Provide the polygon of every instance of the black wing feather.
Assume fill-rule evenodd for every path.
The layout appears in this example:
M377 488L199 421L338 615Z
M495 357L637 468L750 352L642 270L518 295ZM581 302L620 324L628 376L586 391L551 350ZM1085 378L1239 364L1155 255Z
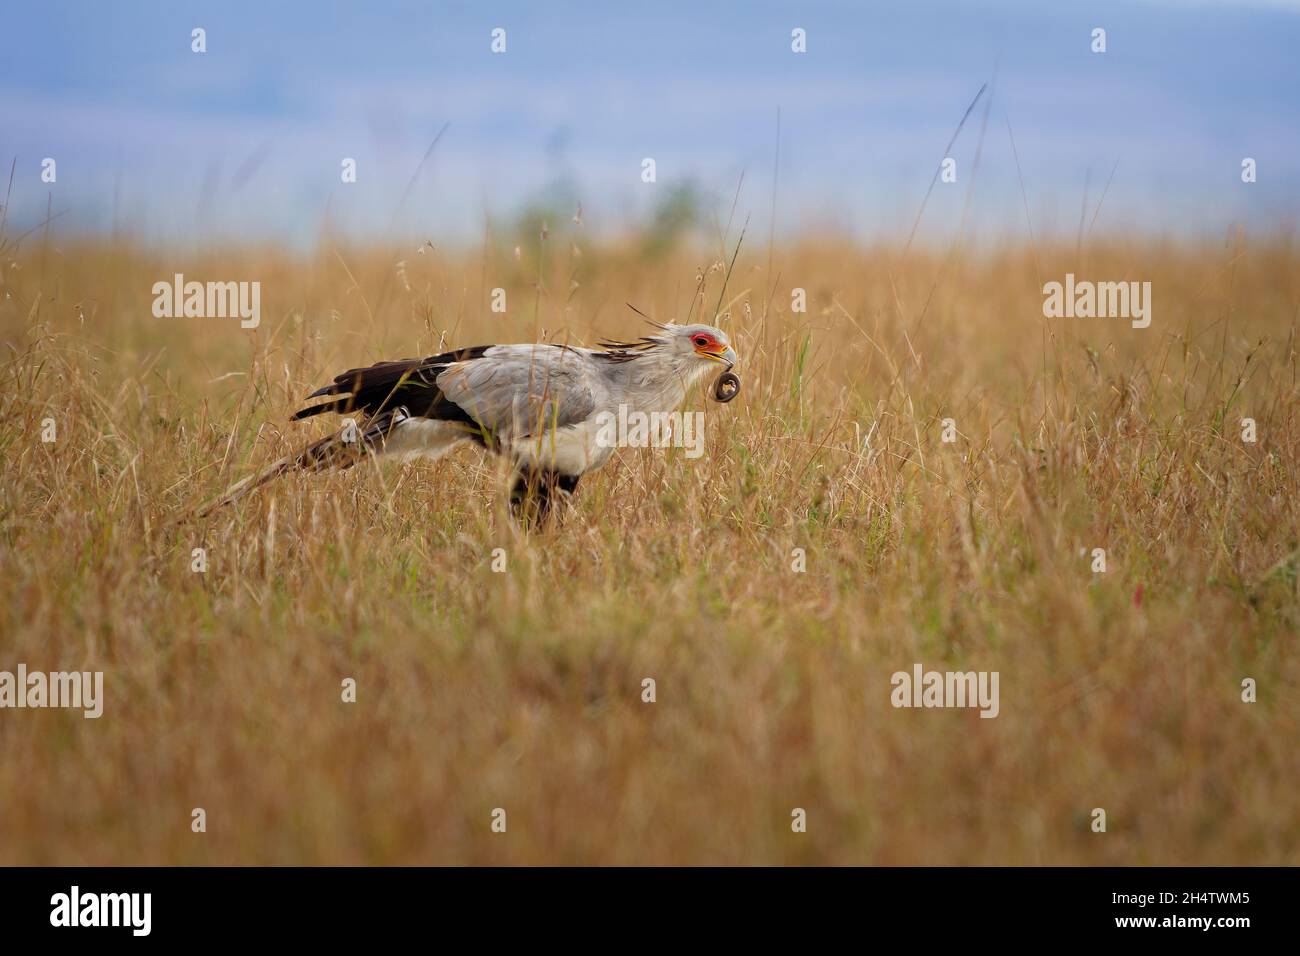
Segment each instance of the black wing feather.
M436 384L436 377L451 364L480 358L492 346L478 346L439 354L423 359L409 359L381 362L368 367L350 369L336 376L332 384L323 387L310 394L308 399L338 395L342 398L301 409L291 417L294 421L329 412L346 413L359 410L372 417L392 408L405 407L412 416L477 424L464 410L446 398Z

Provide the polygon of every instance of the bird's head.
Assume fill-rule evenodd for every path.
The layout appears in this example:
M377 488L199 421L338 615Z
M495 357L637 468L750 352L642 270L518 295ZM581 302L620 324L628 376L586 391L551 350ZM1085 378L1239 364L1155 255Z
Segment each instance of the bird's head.
M680 326L672 325L665 327L665 343L678 355L690 361L698 361L704 368L716 364L730 370L738 361L738 356L732 347L725 332L715 327L702 324Z

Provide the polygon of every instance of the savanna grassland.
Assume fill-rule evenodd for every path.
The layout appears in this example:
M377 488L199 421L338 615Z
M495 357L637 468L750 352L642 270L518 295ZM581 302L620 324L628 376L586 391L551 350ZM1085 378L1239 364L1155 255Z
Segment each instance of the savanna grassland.
M1300 721L1297 355L1300 254L1287 240L1189 244L1113 241L960 250L854 246L833 236L769 248L749 237L721 294L733 240L694 250L587 244L564 233L458 251L323 244L312 255L254 248L185 252L33 235L4 249L0 311L0 669L104 670L104 715L96 721L66 710L0 711L0 864L586 864L1280 864L1300 862ZM288 423L303 396L347 367L466 345L541 339L587 344L648 329L626 302L660 320L713 315L718 303L741 360L742 396L725 407L693 394L706 416L706 454L626 449L583 485L560 526L524 533L508 520L502 469L476 453L280 481L203 520L195 510L231 483L326 431L328 422ZM154 318L151 285L181 271L187 278L261 281L262 325L247 331L234 319ZM1000 714L892 708L890 675L913 667L1000 672ZM1078 277L1152 282L1153 321L1043 318L1043 282ZM489 311L492 288L507 289L507 313ZM1091 832L1092 809L1106 809L1107 833ZM807 833L791 832L794 807L807 810ZM489 829L496 807L508 811L506 834ZM807 312L792 311L792 288L807 290ZM191 832L193 808L206 810L207 832ZM209 555L206 574L190 570L197 547ZM1243 679L1256 681L1258 702L1242 702ZM642 702L642 679L656 680L656 702ZM1242 418L1255 419L1257 441L1242 441Z

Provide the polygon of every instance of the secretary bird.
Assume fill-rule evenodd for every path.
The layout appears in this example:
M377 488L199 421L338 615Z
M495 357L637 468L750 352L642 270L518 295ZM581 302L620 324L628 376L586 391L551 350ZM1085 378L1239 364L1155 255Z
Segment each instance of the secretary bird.
M603 466L614 452L611 444L597 440L602 414L673 412L705 373L723 366L713 397L728 402L739 390L739 380L731 371L738 360L725 332L709 325L654 324L661 332L630 342L601 342L599 350L551 344L490 345L458 349L427 358L391 361L346 371L307 397L330 399L301 409L292 416L295 421L326 413L361 413L364 417L231 487L226 495L203 510L203 515L290 471L350 467L366 457L437 458L457 446L471 443L508 457L513 464L512 511L526 525L546 520L555 500L568 500L582 476Z

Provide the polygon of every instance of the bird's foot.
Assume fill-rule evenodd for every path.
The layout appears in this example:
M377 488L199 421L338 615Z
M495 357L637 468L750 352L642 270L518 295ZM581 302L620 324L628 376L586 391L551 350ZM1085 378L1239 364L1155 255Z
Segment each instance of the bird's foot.
M579 477L528 468L518 474L512 488L510 497L512 513L519 524L528 530L539 530L558 520L577 486Z

